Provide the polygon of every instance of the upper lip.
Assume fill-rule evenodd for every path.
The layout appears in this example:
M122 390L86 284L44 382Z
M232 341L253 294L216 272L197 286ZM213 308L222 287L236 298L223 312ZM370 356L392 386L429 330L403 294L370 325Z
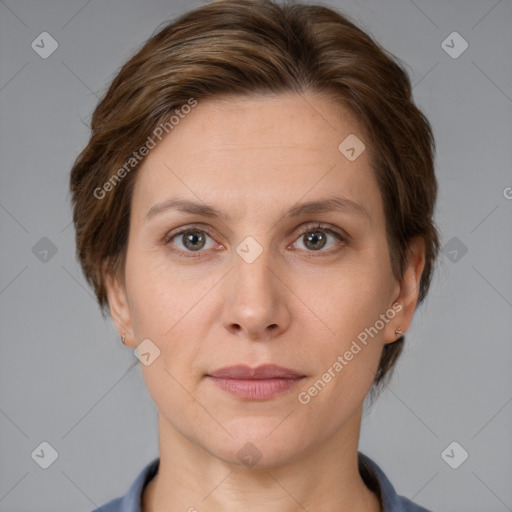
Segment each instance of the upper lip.
M304 375L288 368L287 368L273 364L265 364L252 368L246 365L237 365L224 367L209 373L206 375L213 377L237 379L259 379L282 378L297 378L304 377Z

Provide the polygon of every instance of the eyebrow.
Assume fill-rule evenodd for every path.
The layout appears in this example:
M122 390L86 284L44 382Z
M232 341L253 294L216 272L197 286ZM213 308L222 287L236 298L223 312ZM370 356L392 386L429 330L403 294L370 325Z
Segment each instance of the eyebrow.
M285 218L294 218L302 215L311 214L335 212L344 212L360 216L370 217L364 206L349 199L341 197L328 197L328 198L300 203L294 206L282 215ZM218 218L224 221L229 221L232 216L205 203L201 203L186 199L173 198L156 204L149 209L146 215L145 220L147 221L158 214L171 210L177 211L188 214L195 214L201 216L213 218Z

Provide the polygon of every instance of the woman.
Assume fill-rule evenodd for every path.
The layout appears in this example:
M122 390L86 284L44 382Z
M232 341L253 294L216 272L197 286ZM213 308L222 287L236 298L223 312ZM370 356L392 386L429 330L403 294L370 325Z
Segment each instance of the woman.
M416 511L427 510L398 495L378 465L357 450L365 396L375 395L391 375L416 308L427 295L439 244L433 217L437 188L433 165L434 141L429 123L411 100L411 85L405 72L380 46L343 16L323 6L264 1L226 0L207 4L180 17L151 38L122 68L93 114L91 139L71 170L71 186L78 257L102 309L110 313L124 343L136 351L148 389L158 409L159 457L145 467L126 494L99 508L105 512L203 510Z

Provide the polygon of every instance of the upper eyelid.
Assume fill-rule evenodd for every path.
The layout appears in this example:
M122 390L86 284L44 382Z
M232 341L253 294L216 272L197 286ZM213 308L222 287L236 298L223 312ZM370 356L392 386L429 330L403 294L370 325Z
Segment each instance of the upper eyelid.
M206 225L198 224L191 224L178 228L174 229L166 233L163 238L163 242L166 243L170 242L174 238L187 232L187 231L191 231L195 230L204 232L213 239L213 235L211 233L209 229Z

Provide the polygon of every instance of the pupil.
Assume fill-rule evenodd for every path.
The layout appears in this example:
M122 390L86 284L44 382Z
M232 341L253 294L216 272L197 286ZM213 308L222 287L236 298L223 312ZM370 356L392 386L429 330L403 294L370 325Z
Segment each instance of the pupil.
M322 248L325 244L325 237L321 231L315 231L307 235L307 246L311 241L314 249ZM321 242L319 246L316 243L320 241Z
M190 233L185 235L185 246L188 248L192 250L196 250L202 248L204 245L204 236L200 234L201 235L198 235L194 233ZM196 246L197 242L203 242L198 245L197 244Z

